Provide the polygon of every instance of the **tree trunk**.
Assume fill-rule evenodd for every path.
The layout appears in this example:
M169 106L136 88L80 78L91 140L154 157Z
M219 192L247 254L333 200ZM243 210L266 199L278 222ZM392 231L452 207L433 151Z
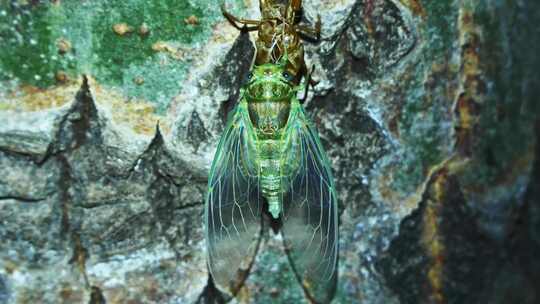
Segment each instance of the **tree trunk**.
M250 69L254 37L236 30L222 16L217 1L49 1L3 1L0 9L0 303L207 303L227 301L209 279L203 230L204 201L209 167L228 112L233 107ZM334 1L304 0L303 22L313 24L320 13L322 24L322 42L305 42L307 64L315 66L314 78L317 82L305 105L329 155L339 199L340 232L339 273L334 303L540 303L540 186L540 104L540 63L539 50L540 2L491 0L354 0ZM273 232L264 230L256 262L236 299L241 303L295 303L308 302ZM230 1L226 4L234 15L254 19L259 17L257 1Z

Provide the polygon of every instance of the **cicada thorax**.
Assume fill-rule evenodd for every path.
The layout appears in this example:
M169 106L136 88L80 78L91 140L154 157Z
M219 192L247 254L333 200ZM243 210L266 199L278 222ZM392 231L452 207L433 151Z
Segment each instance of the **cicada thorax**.
M250 119L257 133L258 139L276 139L280 138L282 129L286 126L290 111L291 99L296 92L294 87L290 81L290 77L281 66L269 64L259 66L255 66L250 81L247 86L245 93L246 100L247 100Z
M258 139L276 139L280 137L280 131L285 127L290 110L290 103L284 102L255 102L249 104L249 110L250 118L257 131Z

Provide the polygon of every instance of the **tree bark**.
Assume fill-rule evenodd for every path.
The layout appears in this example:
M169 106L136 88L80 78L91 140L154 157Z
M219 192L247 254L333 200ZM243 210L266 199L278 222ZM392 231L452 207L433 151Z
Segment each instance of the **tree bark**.
M229 300L216 290L207 272L202 218L210 163L229 110L233 107L249 71L254 51L251 36L238 32L223 19L216 1L134 1L125 2L94 1L78 5L70 2L0 1L0 176L0 303L217 303ZM339 198L340 234L339 274L334 303L539 303L540 270L540 180L539 55L540 4L536 1L470 0L440 1L414 0L357 0L333 1L304 0L303 21L312 25L319 13L322 21L322 41L316 44L305 42L307 64L315 66L316 85L305 104L329 155ZM236 300L249 303L299 303L307 301L272 230L264 231L257 260ZM259 17L257 2L227 1L232 13L254 19Z

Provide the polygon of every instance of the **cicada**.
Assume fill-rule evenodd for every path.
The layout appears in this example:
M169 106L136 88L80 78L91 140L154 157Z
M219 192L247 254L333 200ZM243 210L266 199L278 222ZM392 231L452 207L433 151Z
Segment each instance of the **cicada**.
M241 88L239 101L230 114L223 134L219 142L211 168L205 210L205 229L208 252L208 266L215 283L221 289L235 295L252 263L258 247L257 237L261 232L264 217L280 223L285 250L301 284L309 297L315 302L327 302L335 286L338 248L338 226L336 194L328 159L322 146L317 132L308 118L297 96L308 83L296 85L294 77L287 71L287 55L277 63L267 63L254 66L246 85Z

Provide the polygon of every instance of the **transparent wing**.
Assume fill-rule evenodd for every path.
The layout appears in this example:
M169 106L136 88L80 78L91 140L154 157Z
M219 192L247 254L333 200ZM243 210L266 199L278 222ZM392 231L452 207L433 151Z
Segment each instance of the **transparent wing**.
M249 118L246 101L238 104L228 122L217 148L210 173L205 210L205 223L206 241L208 252L208 265L215 283L222 291L226 291L234 295L243 284L258 249L259 238L262 219L261 214L263 201L258 188L259 181L255 163L255 134Z
M291 106L291 112L285 134L285 143L282 162L283 174L282 185L287 189L283 198L283 232L285 248L290 261L305 292L315 302L329 302L335 291L337 279L338 227L336 195L328 160L320 142L318 135L307 119L300 104L295 99Z

